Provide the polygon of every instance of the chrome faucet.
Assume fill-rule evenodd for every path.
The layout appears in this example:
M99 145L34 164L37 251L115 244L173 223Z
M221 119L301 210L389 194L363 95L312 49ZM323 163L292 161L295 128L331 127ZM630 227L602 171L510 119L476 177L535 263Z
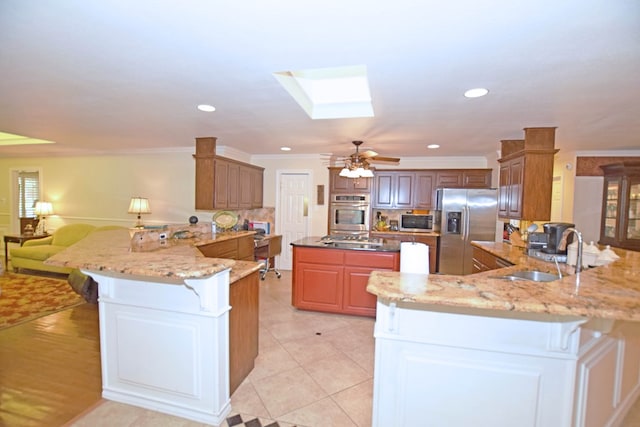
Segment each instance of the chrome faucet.
M562 235L561 240L558 246L558 249L562 250L566 249L567 245L567 238L570 233L576 233L578 243L576 264L575 271L576 275L580 273L582 269L583 242L582 235L576 228L570 227L565 230Z

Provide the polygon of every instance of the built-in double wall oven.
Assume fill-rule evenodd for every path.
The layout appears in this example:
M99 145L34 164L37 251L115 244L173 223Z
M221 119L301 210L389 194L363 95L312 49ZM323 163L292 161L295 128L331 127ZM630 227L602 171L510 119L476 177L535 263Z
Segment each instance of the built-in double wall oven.
M333 194L330 203L330 221L329 228L330 234L343 234L368 235L369 231L370 221L369 217L370 213L370 199L368 194Z

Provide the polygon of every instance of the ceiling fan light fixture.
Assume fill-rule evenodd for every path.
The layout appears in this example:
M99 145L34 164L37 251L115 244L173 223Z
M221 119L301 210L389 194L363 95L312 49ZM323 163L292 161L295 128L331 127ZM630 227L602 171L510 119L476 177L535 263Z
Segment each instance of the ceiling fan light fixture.
M350 169L345 166L341 171L340 170L339 176L345 177L349 177L350 173Z
M361 177L357 170L350 170L348 176L346 177L351 178L359 178Z
M372 178L374 176L373 171L372 171L369 169L364 169L364 170L361 175L363 177Z

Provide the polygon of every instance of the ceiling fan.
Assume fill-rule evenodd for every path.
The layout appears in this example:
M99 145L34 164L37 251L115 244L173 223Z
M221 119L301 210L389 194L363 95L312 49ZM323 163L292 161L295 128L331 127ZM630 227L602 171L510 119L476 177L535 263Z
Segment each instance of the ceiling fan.
M352 178L367 177L373 177L373 173L370 168L370 164L376 162L385 162L398 164L400 160L399 158L379 156L377 152L370 150L360 152L359 148L363 141L356 140L351 142L356 146L356 151L352 154L344 159L345 163L345 166L340 173L340 176Z

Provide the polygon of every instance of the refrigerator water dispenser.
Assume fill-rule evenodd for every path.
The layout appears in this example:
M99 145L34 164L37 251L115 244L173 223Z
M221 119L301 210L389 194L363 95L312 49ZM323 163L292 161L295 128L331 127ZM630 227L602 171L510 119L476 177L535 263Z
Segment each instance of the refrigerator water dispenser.
M450 234L460 234L462 216L462 212L447 212L447 226L446 231Z

